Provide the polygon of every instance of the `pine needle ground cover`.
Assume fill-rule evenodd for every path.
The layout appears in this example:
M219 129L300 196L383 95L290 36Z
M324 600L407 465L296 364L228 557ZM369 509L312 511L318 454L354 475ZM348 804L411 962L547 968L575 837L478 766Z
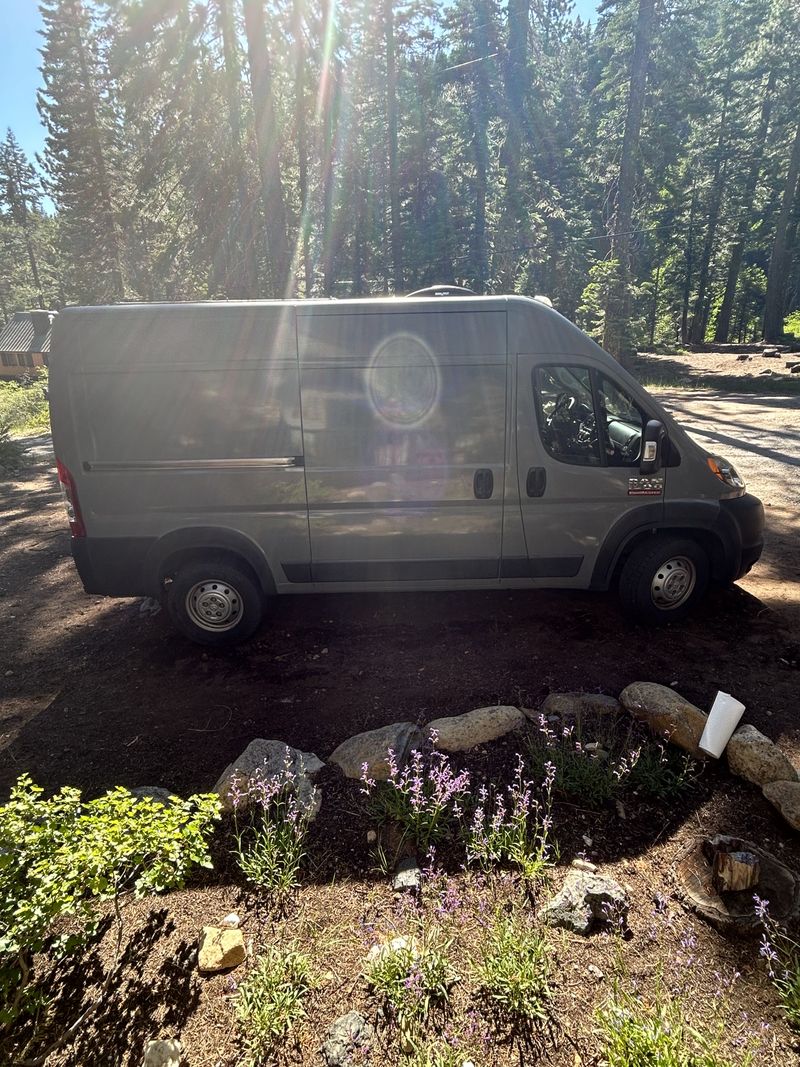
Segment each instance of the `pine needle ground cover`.
M101 1063L140 1065L147 1039L180 1036L191 1067L242 1067L246 1064L322 1064L320 1049L334 1020L348 1012L360 1012L372 1029L350 1062L408 1067L460 1067L466 1060L489 1067L532 1062L562 1067L607 1064L611 1067L785 1067L797 1053L785 991L797 931L771 932L774 955L766 955L758 934L725 938L683 908L672 892L670 865L699 829L736 819L736 832L763 841L766 835L790 866L800 860L795 842L766 831L743 799L744 790L711 768L686 776L676 800L673 773L665 774L663 796L654 787L651 766L646 790L623 766L646 738L603 736L618 774L617 787L590 808L572 792L571 777L549 769L539 778L536 761L543 730L533 721L528 737L500 741L463 757L421 758L407 780L398 767L394 802L374 803L375 790L328 767L319 780L325 799L318 819L302 826L302 858L295 872L296 847L285 850L293 872L289 888L267 879L262 886L242 872L240 852L248 847L231 817L219 824L208 842L213 866L190 873L185 888L126 901L126 932L116 980L105 989L102 1003L69 1043L50 1055L48 1067ZM51 959L41 950L34 961L50 1039L101 989L115 956L114 908L107 903L106 917L78 954ZM623 886L631 902L626 922L611 913L588 938L544 924L541 913L574 859L589 859ZM248 950L246 963L226 973L202 977L196 967L200 928L236 911ZM398 857L414 853L420 861L421 883L417 891L393 892L390 878ZM403 790L414 789L419 774L418 806L438 806L435 840ZM269 808L272 819L292 824L281 804ZM573 736L558 739L578 759ZM520 831L523 810L530 820L530 834ZM13 1040L5 1045L13 1063Z

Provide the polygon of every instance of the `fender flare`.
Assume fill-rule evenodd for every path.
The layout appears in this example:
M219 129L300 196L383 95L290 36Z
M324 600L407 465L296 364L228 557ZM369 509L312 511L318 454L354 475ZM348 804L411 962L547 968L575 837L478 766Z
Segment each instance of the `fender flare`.
M276 591L275 581L267 559L257 543L242 533L225 527L193 526L173 530L159 538L148 551L143 566L145 579L149 587L160 590L164 565L170 557L185 550L200 549L213 551L218 550L232 553L243 559L252 568L265 595L273 595Z
M621 559L631 547L645 536L664 531L686 536L700 532L703 541L711 546L711 568L714 579L723 581L730 580L738 571L741 559L741 539L738 528L732 516L722 509L717 500L677 500L644 505L626 513L609 530L597 556L589 588L595 590L607 590L611 584Z

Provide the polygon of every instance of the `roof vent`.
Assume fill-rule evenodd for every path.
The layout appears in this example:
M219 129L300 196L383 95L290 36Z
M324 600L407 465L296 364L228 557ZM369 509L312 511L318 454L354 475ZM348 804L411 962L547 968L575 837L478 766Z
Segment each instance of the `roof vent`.
M455 285L444 284L432 286L415 291L407 295L407 297L443 297L456 296L477 295L474 291L468 288Z
M553 308L553 304L551 299L544 295L538 294L534 296L535 300L546 305L551 308Z

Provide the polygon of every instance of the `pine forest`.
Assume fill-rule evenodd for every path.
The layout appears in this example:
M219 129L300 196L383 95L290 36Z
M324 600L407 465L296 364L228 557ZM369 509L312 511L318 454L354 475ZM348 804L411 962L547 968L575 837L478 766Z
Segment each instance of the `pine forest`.
M457 283L481 293L543 294L619 358L638 346L779 339L800 321L800 8L797 0L603 0L592 23L577 18L569 0L331 0L43 0L39 112L47 134L41 158L28 159L10 129L0 149L0 313L78 303L401 294L435 283Z

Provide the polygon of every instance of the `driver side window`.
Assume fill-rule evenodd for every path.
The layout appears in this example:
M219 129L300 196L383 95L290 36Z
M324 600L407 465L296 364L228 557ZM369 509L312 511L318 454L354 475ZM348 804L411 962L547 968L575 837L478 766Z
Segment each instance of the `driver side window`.
M591 377L589 368L562 366L543 366L535 369L533 384L540 434L545 447L552 456L562 462L578 465L601 465L602 461L594 411Z

